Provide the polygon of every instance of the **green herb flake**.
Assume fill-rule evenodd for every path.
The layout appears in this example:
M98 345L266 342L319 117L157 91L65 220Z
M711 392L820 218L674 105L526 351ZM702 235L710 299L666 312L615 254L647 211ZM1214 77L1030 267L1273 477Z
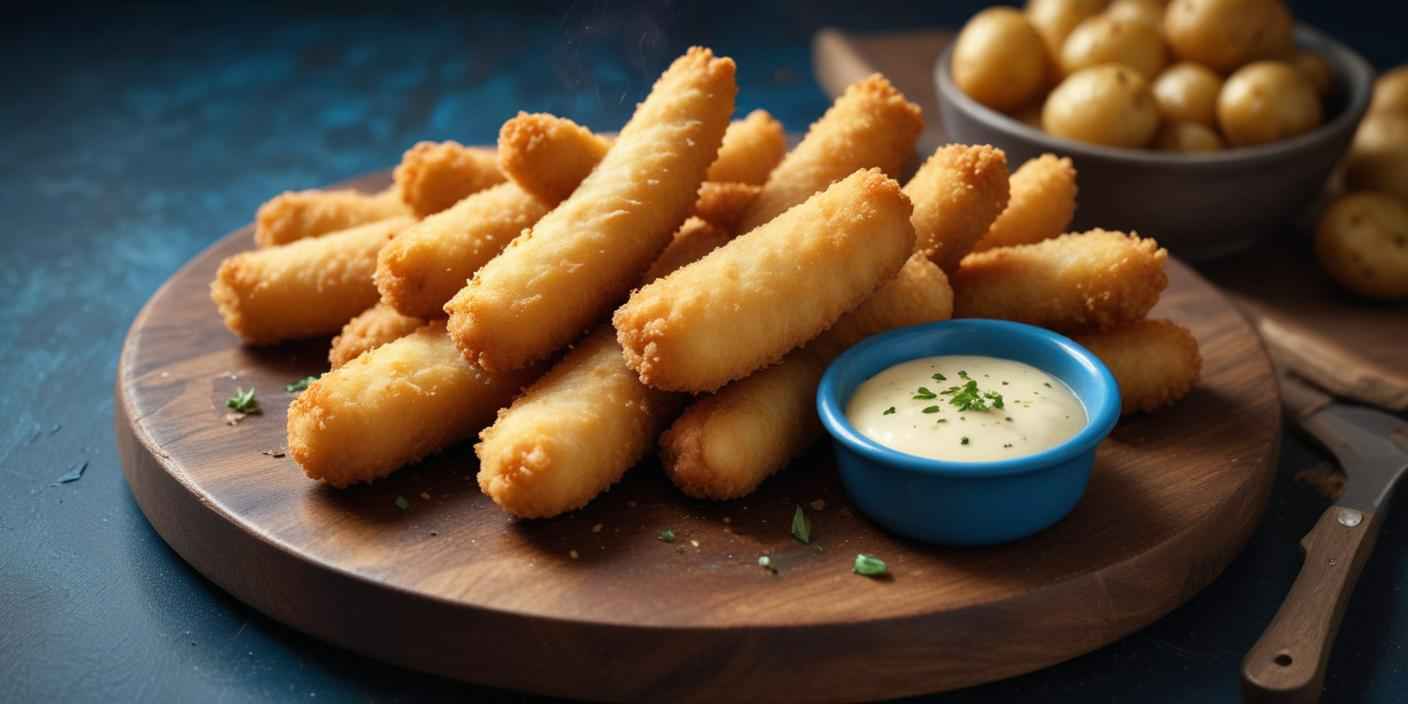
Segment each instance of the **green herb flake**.
M936 395L926 387L922 386L916 390L915 394L912 398L915 400L928 400L936 398Z
M1044 386L1048 388L1054 388L1050 382L1043 382Z
M970 444L970 438L967 436L963 436L961 439L961 444L966 446Z
M757 564L762 568L770 572L775 575L778 574L777 568L772 565L772 562L770 557L766 555L762 555L757 560Z
M965 370L958 370L958 376L966 381L970 378L968 374Z
M925 407L922 411L923 413L928 414L938 413L941 410L939 406L935 405Z
M230 398L226 400L226 407L238 413L242 413L248 415L261 413L255 394L255 388L251 387L248 389L241 389L237 388L234 394Z
M791 534L795 539L804 544L810 544L812 535L812 524L805 514L801 506L797 505L792 518L791 529Z
M394 503L397 508L403 511L408 510L410 505L408 500L403 496L399 496L395 499Z
M853 564L853 572L856 574L869 577L877 577L888 574L888 569L886 563L882 560L874 556L865 554L857 554Z
M982 394L990 403L993 408L998 409L1004 409L1004 400L1002 394L997 392L989 391Z
M941 418L936 421L938 423L947 423L949 419L943 418Z
M657 540L666 543L673 543L675 539L675 534L673 530L669 528L661 530L657 533Z
M321 375L307 376L285 385L286 392L291 393L296 393L301 392L307 389L311 383L319 379Z
M936 373L931 376L933 380L942 382L947 380L947 377L941 373Z
M881 415L891 415L896 413L896 409L893 405L884 411Z

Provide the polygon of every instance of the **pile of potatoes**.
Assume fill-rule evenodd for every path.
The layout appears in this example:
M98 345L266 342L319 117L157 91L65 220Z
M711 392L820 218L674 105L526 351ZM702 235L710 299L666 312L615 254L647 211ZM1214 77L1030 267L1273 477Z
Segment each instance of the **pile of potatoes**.
M1315 249L1324 269L1346 289L1364 296L1389 300L1408 300L1408 65L1385 73L1376 82L1369 113L1359 127L1344 166L1345 185L1350 191L1332 201L1322 216L1316 232Z
M952 77L959 88L980 103L1062 138L1105 146L1190 153L1271 143L1308 132L1324 122L1324 99L1332 89L1331 69L1323 57L1295 49L1292 17L1282 0L1171 0L1028 0L1025 12L1009 7L992 7L974 16L958 35L952 56Z

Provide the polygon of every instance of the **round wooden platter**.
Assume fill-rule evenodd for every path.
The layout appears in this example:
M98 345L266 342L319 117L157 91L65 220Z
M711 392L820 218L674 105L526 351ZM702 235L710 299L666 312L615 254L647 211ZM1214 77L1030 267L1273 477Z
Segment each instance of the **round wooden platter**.
M1179 262L1169 262L1170 286L1156 312L1193 328L1204 352L1203 379L1190 398L1155 415L1125 419L1101 448L1087 494L1070 517L1031 539L996 548L947 550L889 536L851 509L823 445L743 500L721 503L693 501L674 491L652 460L632 470L621 483L580 511L552 520L514 521L479 492L468 442L373 485L339 491L308 480L285 456L286 382L325 370L326 339L262 350L242 347L222 326L207 293L220 259L253 246L249 228L226 237L189 263L155 294L133 323L118 366L115 420L125 473L141 509L164 539L196 569L244 602L297 629L372 657L460 679L535 692L600 699L739 700L866 699L939 691L1005 678L1072 658L1141 628L1188 599L1217 576L1242 546L1264 509L1278 449L1280 414L1272 368L1253 330L1218 291ZM237 387L256 387L264 413L228 426L223 403ZM859 551L884 558L894 578L874 581L851 573L852 560ZM800 544L789 535L790 519L801 504L814 522L814 546ZM756 564L765 552L779 571L774 575ZM656 539L662 529L674 530L673 544Z

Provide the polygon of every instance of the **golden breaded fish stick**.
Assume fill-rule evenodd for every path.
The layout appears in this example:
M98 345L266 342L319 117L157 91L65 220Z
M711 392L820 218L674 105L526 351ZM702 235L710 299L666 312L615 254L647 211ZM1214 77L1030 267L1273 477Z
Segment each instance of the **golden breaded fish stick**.
M915 253L891 281L811 344L788 355L780 364L760 371L692 404L661 438L660 451L666 473L683 492L697 498L727 499L740 497L753 491L762 481L799 455L822 434L815 410L815 390L826 367L838 353L867 336L898 327L947 319L952 313L953 295L943 271L921 253Z
M274 246L347 229L410 213L394 186L373 195L350 190L310 190L285 192L264 203L257 212L255 222L255 241L258 247Z
M537 222L549 209L538 200L512 183L503 183L468 196L449 209L434 214L408 227L379 253L375 279L382 300L404 314L428 319L444 316L443 307L479 268L502 251L510 241Z
M939 148L914 175L903 190L915 206L912 221L916 231L917 248L948 273L954 271L959 263L1007 205L1009 181L1005 153L991 146L972 146L955 144Z
M1029 244L1056 237L1067 231L1075 213L1077 193L1076 171L1070 159L1049 154L1045 154L1024 163L1012 174L1010 182L1010 197L1007 207L996 219L974 247L974 251L983 251L994 247Z
M415 222L409 217L402 216L315 238L304 239L280 246L239 253L223 261L211 286L211 296L229 329L249 344L259 345L336 333L349 320L377 302L378 295L372 279L379 250L399 231Z
M490 374L464 360L446 334L443 321L435 321L406 336L383 345L322 376L297 397L289 407L287 425L288 452L309 477L340 487L385 477L397 469L469 437L489 423L535 375L535 367L502 374Z
M1120 388L1123 414L1127 415L1139 411L1149 412L1178 401L1190 392L1200 373L1201 361L1198 342L1191 332L1171 321L1159 319L1138 321L1110 331L1077 335L1073 338L1100 358L1110 369Z
M468 359L491 371L517 368L544 357L577 337L629 291L685 220L707 168L717 152L736 95L733 61L695 46L664 72L602 161L570 196L475 274L473 279L446 306L451 336Z
M404 202L416 217L421 218L445 210L469 195L503 182L505 178L497 166L497 156L494 150L466 147L454 141L434 142L418 142L407 151L394 171L394 180Z
M521 188L551 206L556 205L568 197L604 157L612 142L609 138L598 136L571 120L544 113L521 113L506 121L500 130L498 156L500 169Z
M683 395L646 388L624 364L611 326L601 326L567 353L565 357L502 412L493 426L483 431L475 449L481 463L478 478L481 489L506 511L520 517L549 517L579 508L608 488L643 457L683 401Z
M859 171L753 231L729 242L700 260L635 291L612 318L628 364L648 386L675 391L710 391L780 360L788 352L815 337L874 292L878 286L898 271L915 247L910 204L896 182L878 169Z
M378 303L355 317L344 326L341 332L330 344L329 361L332 369L336 369L367 351L410 334L425 324L423 319L402 315L386 303Z
M707 171L706 181L740 183L761 186L786 154L786 139L783 125L764 110L754 110L743 120L733 122L726 131L716 159Z
M733 232L749 206L762 190L760 186L742 183L728 182L706 182L701 185L698 196L693 208L694 215L719 227Z
M1152 239L1097 229L1085 233L1065 235L1030 245L996 248L967 256L951 279L956 294L955 316L1014 320L1066 332L1114 328L1143 318L1157 301L1168 280L1163 268L1168 254Z
M896 179L913 154L923 123L920 107L909 101L882 76L875 74L848 87L822 117L811 126L806 136L771 173L761 192L739 224L738 232L751 231L832 184L860 169L878 168Z
M698 217L690 217L674 235L671 241L651 265L642 279L647 282L652 281L699 259L732 239L732 233Z

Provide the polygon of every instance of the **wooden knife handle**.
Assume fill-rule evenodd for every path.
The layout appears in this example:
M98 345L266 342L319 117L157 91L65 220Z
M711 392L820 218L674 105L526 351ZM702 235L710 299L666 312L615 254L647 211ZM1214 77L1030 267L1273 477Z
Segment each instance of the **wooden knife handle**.
M1304 563L1285 600L1265 631L1243 661L1242 691L1244 701L1255 704L1286 703L1302 704L1319 701L1330 651L1351 592L1373 547L1378 531L1377 514L1332 505L1301 542L1305 555Z

